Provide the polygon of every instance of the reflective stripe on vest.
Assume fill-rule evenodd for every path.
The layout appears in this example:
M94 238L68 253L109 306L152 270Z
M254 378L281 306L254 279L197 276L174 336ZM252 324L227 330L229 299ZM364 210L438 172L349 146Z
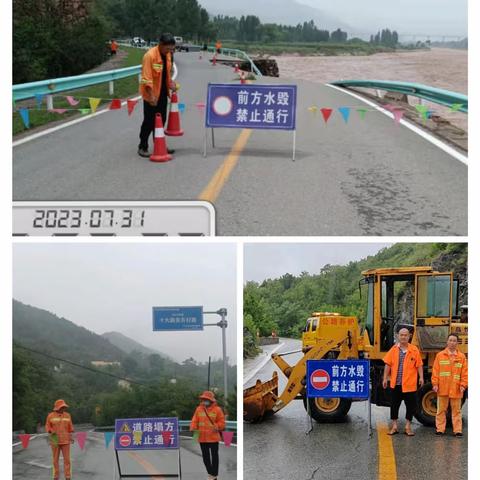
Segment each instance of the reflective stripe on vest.
M450 363L450 361L448 360L440 360L439 363L441 365L449 365Z
M460 380L460 375L454 374L453 377L455 380Z
M450 376L451 374L451 372L440 372L439 376Z
M464 365L461 363L455 363L454 366L460 368Z

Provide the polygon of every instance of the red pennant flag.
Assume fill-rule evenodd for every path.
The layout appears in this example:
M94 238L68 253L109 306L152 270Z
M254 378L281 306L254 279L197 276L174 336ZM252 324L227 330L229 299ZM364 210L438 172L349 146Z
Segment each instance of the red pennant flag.
M133 100L129 99L128 101L127 99L127 103L128 115L130 116L133 112L138 102L138 100Z
M327 123L333 111L332 109L328 108L322 108L321 111L322 115L324 119L325 123Z
M163 442L164 440L164 445L169 445L171 440L172 432L167 431L163 431L165 432L162 432Z
M394 118L396 125L400 125L399 124L403 117L404 113L402 110L400 110L396 109L392 112L394 116Z
M28 447L30 438L32 436L29 434L20 434L19 437L21 441L22 445L23 448L26 449Z
M113 99L110 105L109 109L112 110L117 109L121 109L121 100L119 99Z
M87 432L79 432L75 434L79 445L82 450L84 449L85 444L87 436Z
M234 432L223 431L222 434L225 446L228 447L230 447L234 434Z

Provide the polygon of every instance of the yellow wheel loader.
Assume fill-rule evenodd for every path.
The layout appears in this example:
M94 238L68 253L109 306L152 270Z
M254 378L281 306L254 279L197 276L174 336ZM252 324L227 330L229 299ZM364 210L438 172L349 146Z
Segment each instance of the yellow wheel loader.
M363 272L359 284L360 294L366 289L366 319L360 323L356 317L316 311L307 321L302 336L302 347L303 357L294 365L287 364L285 357L294 352L273 354L271 358L287 378L287 385L280 396L278 390L278 374L274 372L272 379L262 383L259 379L254 386L244 390L244 420L251 422L261 421L265 417L279 411L295 399L302 400L307 411L318 422L343 422L351 406L351 399L326 398L306 399L306 360L333 359L370 359L371 402L379 406L390 406L390 391L382 386L384 364L382 359L395 342L395 334L401 328L408 328L412 335L411 342L419 348L423 358L425 385L418 390L418 405L416 417L422 424L429 426L434 425L436 409L436 397L430 382L432 368L436 353L444 349L449 333L456 333L459 337L459 350L468 355L468 324L458 316L458 281L454 279L452 272L439 273L428 267L371 269Z

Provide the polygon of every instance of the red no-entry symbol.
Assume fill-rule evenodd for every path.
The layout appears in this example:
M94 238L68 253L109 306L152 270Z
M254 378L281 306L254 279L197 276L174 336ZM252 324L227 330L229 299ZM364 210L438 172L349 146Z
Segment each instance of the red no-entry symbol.
M330 381L330 376L328 372L322 369L318 369L314 371L313 372L310 377L310 382L313 388L314 388L318 390L322 390L324 389L329 385Z
M119 437L119 442L122 447L126 447L130 446L131 442L131 437L128 435L123 435Z

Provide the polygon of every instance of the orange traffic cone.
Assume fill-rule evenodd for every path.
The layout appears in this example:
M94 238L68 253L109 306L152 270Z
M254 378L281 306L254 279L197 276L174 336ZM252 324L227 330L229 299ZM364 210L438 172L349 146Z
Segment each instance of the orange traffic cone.
M245 72L243 71L241 71L240 78L240 83L242 84L246 84L246 79Z
M154 151L150 158L151 162L166 162L172 160L172 155L168 154L163 125L161 114L157 112L156 117L154 135Z
M180 115L178 105L178 98L176 92L173 92L171 99L171 106L169 115L167 123L167 128L165 131L165 135L170 136L183 136L184 132L181 128L180 121Z

